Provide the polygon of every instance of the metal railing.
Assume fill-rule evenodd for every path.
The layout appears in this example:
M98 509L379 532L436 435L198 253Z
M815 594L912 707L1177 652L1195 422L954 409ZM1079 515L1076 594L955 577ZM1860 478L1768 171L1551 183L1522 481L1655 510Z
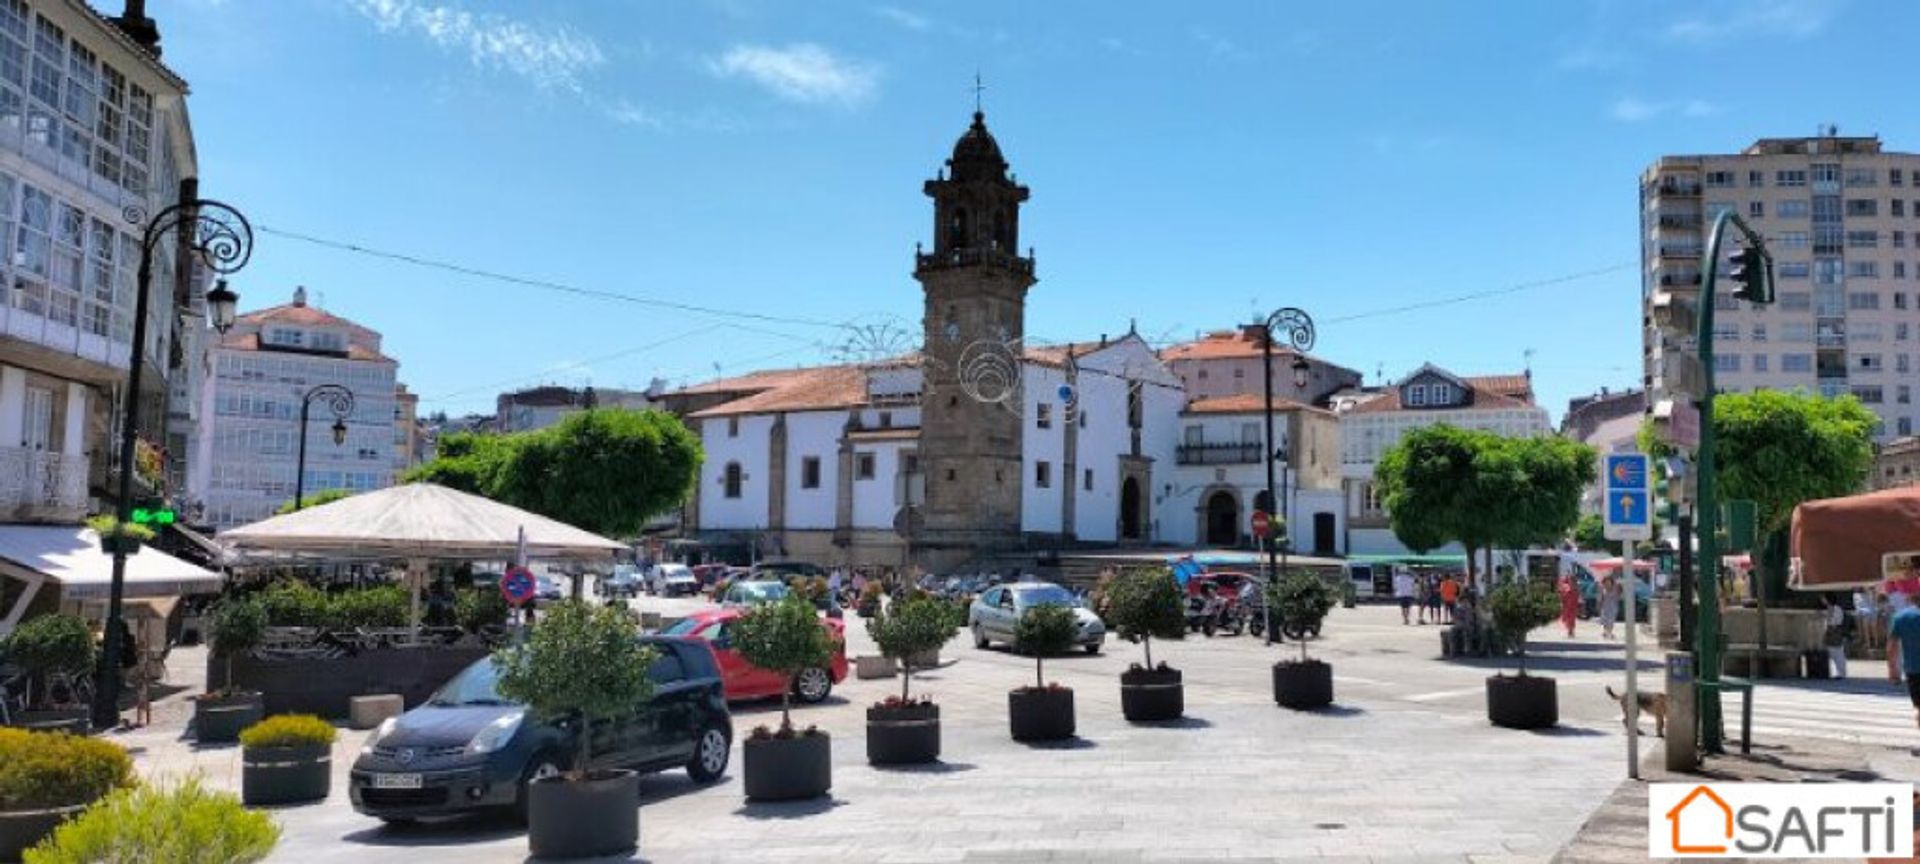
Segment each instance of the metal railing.
M0 510L19 508L59 511L59 515L83 515L87 504L88 458L84 455L71 455L19 447L0 447Z
M1260 462L1262 446L1259 442L1231 442L1223 443L1182 444L1177 447L1176 460L1179 465L1205 465L1254 464Z

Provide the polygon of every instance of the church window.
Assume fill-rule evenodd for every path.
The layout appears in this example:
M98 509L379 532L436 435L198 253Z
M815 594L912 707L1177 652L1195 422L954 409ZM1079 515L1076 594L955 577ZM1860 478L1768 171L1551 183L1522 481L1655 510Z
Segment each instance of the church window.
M819 457L808 456L802 458L801 473L801 488L806 489L819 489L821 476L821 465Z
M948 247L953 248L963 248L968 245L967 240L967 213L965 209L956 207L950 216L948 228Z
M728 437L738 437L740 428L739 419L737 416L728 417L727 432Z
M1051 464L1047 461L1037 461L1035 464L1035 482L1036 488L1046 489L1051 487Z
M738 462L730 462L725 467L723 480L724 490L724 497L731 499L741 498L743 481L743 470Z
M1050 429L1052 426L1051 404L1043 401L1036 404L1036 426L1040 429Z
M1093 470L1089 468L1084 470L1083 479L1083 489L1086 491L1092 491L1094 482L1094 474Z
M876 476L875 455L870 452L856 454L856 478L862 480L871 480Z
M996 212L993 232L995 248L999 250L1010 250L1012 246L1010 224L1005 209Z

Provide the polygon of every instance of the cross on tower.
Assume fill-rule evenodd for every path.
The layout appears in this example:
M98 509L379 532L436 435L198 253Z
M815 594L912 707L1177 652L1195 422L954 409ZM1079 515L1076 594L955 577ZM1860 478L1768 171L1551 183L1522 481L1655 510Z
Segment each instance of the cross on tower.
M976 104L976 114L982 110L982 100L981 95L985 88L979 71L977 69L973 88Z

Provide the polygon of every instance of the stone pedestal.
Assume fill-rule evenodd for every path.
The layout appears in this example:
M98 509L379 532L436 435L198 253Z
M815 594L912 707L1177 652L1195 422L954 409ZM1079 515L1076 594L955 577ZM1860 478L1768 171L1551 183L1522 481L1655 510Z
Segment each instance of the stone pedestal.
M351 697L349 711L350 726L355 729L372 729L387 719L399 715L405 711L403 698L396 693Z

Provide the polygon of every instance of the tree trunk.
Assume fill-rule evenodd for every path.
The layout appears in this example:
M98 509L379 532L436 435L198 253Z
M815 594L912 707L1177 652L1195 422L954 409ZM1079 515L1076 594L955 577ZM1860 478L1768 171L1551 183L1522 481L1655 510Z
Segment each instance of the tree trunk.
M787 679L787 687L782 690L782 729L791 728L790 715L790 698L797 675L796 673Z
M902 658L902 694L901 699L903 703L907 701L909 697L909 689L912 669L913 667L912 660L914 655L908 654Z
M1036 652L1036 688L1044 688L1043 658Z
M1469 586L1477 586L1476 580L1475 557L1476 547L1463 543L1466 553L1467 579Z
M1146 664L1146 668L1151 669L1153 665L1151 657L1151 636L1142 636L1143 649L1145 653Z

